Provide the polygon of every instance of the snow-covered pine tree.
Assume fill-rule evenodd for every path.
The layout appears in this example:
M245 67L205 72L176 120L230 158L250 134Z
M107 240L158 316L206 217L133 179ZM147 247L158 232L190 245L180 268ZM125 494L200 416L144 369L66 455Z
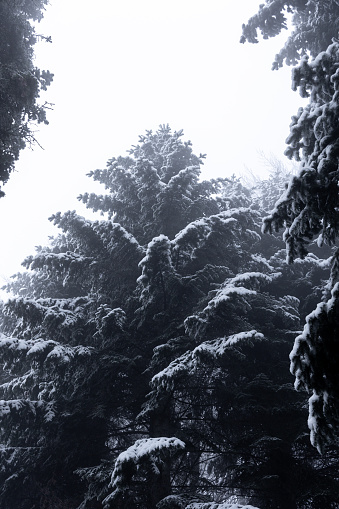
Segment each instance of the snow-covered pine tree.
M293 31L284 47L277 56L273 67L277 68L284 63L296 65L292 71L292 88L299 91L301 96L310 100L292 119L286 155L301 162L298 174L293 177L285 193L277 203L275 209L265 221L265 231L270 232L284 227L288 261L293 262L295 258L306 256L310 240L316 238L319 246L326 245L335 246L339 230L338 212L339 148L338 140L339 90L338 66L339 60L338 26L339 6L336 0L323 2L303 1L281 2L277 0L268 0L260 8L259 13L251 18L243 28L242 41L257 42L257 28L265 38L272 37L286 27L285 11L292 13ZM297 338L291 354L291 369L296 378L296 388L303 388L312 394L309 400L309 424L312 442L321 452L328 443L336 443L339 438L339 345L335 322L339 307L338 294L338 250L334 248L331 261L331 276L326 286L323 300L308 318L303 333Z
M191 222L171 240L162 234L148 244L146 255L140 264L142 271L137 290L141 306L137 311L139 331L145 331L154 351L148 370L154 375L151 381L151 392L138 419L150 433L142 442L138 441L117 458L110 485L111 492L104 500L104 507L154 507L158 498L157 507L189 507L188 502L193 499L202 501L206 495L219 501L234 496L250 499L262 507L300 507L307 503L314 503L321 491L320 484L327 484L330 493L333 485L327 471L333 457L325 458L326 468L316 470L319 482L315 483L314 455L303 433L305 415L300 397L293 391L288 372L288 355L293 337L299 326L298 298L279 295L279 281L289 275L277 273L260 251L262 245L259 233L260 213L250 208L230 208L234 205L251 205L250 194L234 179L221 186L217 202L223 205L224 211ZM303 280L309 270L309 264L302 262L298 279ZM284 419L294 422L291 430L281 426ZM310 481L301 483L307 477Z
M17 296L4 305L1 315L2 332L0 353L3 364L1 391L4 425L1 436L2 474L0 501L4 509L66 508L93 509L97 507L137 507L141 509L211 507L234 494L269 506L267 500L291 500L299 508L316 500L330 505L333 479L328 475L329 459L324 458L321 466L314 463L313 449L303 442L304 415L296 392L291 390L286 362L291 332L298 327L297 298L279 295L279 276L283 271L283 260L267 261L260 233L261 214L257 200L251 208L251 194L234 178L200 182L198 167L202 159L193 155L190 143L181 142L182 133L172 133L167 125L154 132L147 132L127 157L111 160L105 170L96 170L91 176L105 185L107 194L81 196L88 206L107 214L110 218L91 222L72 212L51 217L62 232L49 247L41 248L24 262L29 271L16 276L8 288ZM298 466L304 478L305 491L291 479L288 498L282 487ZM310 265L303 264L298 277L305 278ZM259 498L257 484L266 493ZM289 420L291 428L286 429L284 418ZM17 486L30 486L24 493ZM286 458L278 466L275 458Z
M287 15L291 15L292 29L284 46L276 56L273 65L273 69L277 69L285 63L289 65L295 65L304 57L309 54L314 58L328 47L338 35L337 19L339 14L339 8L337 0L328 0L321 2L306 0L290 0L286 3L279 0L266 0L266 2L259 5L259 12L250 18L247 23L242 26L243 32L240 42L258 43L258 29L264 39L276 36L283 30L288 28Z
M55 506L76 505L83 500L83 490L75 469L82 479L89 479L88 503L92 504L108 486L105 477L108 461L146 431L135 420L147 390L148 375L144 373L161 329L161 313L170 313L167 317L169 326L175 328L175 323L168 318L175 313L168 308L180 286L180 280L174 290L161 261L156 263L159 253L157 241L151 241L155 233L173 235L191 220L213 213L218 215L224 204L211 196L224 184L222 180L212 183L198 181L200 159L193 154L190 144L181 141L181 133L172 133L168 126L162 126L156 134L148 132L131 151L131 157L117 159L118 163L110 161L107 170L94 172L93 177L103 182L111 192L101 197L82 197L89 205L108 213L109 219L95 222L79 217L74 211L55 215L50 219L63 231L49 247L39 248L35 255L26 259L24 265L29 271L16 276L7 289L17 296L4 305L1 316L2 333L1 352L4 367L1 387L3 416L7 423L2 437L3 481L0 496L3 507L48 507L48 498ZM23 486L30 486L29 495L26 499L17 487L18 481ZM221 281L221 269L212 271L209 279ZM149 287L134 295L134 290L146 281ZM157 308L161 312L159 321L152 319ZM147 256L156 264L152 268L146 263ZM176 282L175 270L171 268L169 275ZM27 422L34 422L27 433ZM165 215L165 209L170 215L171 221Z
M73 473L79 467L91 467L107 455L106 442L109 430L124 429L127 417L123 415L122 401L130 413L132 405L127 404L130 381L135 380L140 389L143 384L139 369L131 353L131 341L124 327L126 313L114 303L124 304L134 288L136 279L139 274L138 263L145 253L135 239L118 225L108 222L100 223L87 221L72 212L52 218L64 232L50 247L38 249L37 254L23 262L30 271L16 277L9 289L20 294L5 304L2 316L2 325L1 358L4 363L1 395L3 399L2 416L5 424L1 450L3 467L0 497L2 507L14 508L51 507L76 507L83 498L83 487L79 477ZM125 445L128 430L119 439ZM133 391L133 401L137 406L137 391ZM134 286L127 290L131 277ZM23 491L17 489L18 483L23 487ZM129 370L136 372L128 376Z

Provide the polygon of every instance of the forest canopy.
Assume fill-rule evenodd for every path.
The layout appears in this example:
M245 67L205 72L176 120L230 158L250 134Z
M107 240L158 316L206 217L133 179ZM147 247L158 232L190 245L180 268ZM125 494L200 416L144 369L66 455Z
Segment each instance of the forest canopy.
M339 412L338 335L339 281L337 240L338 228L338 86L337 2L267 0L243 28L242 42L258 43L258 30L266 39L286 28L286 14L291 15L293 30L272 66L277 69L285 63L292 66L292 86L310 102L293 117L285 155L298 161L300 170L293 176L280 167L273 168L268 178L249 186L236 176L203 180L200 171L206 155L194 153L182 130L173 132L169 125L146 131L124 156L111 157L105 168L92 170L88 176L102 186L102 193L82 193L78 199L90 210L101 213L101 219L87 219L75 211L57 212L49 218L60 232L23 261L23 269L5 287L11 297L0 305L0 462L0 506L5 509L130 509L314 509L338 507ZM42 89L49 85L52 76L32 66L32 48L37 38L29 20L40 20L46 2L19 1L14 3L0 2L1 20L8 19L3 36L3 85L4 127L9 130L1 134L3 170L0 176L5 183L22 148L32 137L31 122L46 122L45 107L36 102Z
M199 178L203 156L194 154L191 142L183 140L183 133L164 125L155 132L147 131L131 149L128 156L109 159L107 167L90 172L90 177L103 184L103 194L83 194L78 198L90 208L103 213L103 220L88 220L73 211L53 215L50 219L60 230L59 235L23 262L28 271L17 274L6 288L15 296L2 306L0 352L3 365L1 396L2 433L0 502L5 509L55 507L94 508L230 508L236 501L264 509L317 506L334 504L337 488L337 446L327 447L320 463L316 449L309 443L304 396L294 390L288 367L288 356L303 321L321 297L321 282L328 277L329 262L312 253L288 266L282 239L261 234L261 222L285 187L287 175L278 170L254 188L246 188L236 177L204 181ZM24 498L18 485L29 488L29 497Z

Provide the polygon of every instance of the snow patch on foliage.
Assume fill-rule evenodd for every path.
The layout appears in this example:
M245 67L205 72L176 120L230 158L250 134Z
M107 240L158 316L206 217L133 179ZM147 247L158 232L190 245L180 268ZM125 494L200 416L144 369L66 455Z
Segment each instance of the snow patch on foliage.
M209 311L207 310L217 307L221 303L228 301L234 296L244 296L255 295L258 293L254 290L250 290L244 287L229 286L222 289L218 291L216 296L210 300L204 311Z
M27 355L32 355L43 351L49 348L53 347L58 344L54 341L50 340L47 341L40 338L33 340L27 340L12 338L8 338L3 335L0 339L0 349L7 349L15 351L15 350L22 351L26 351Z
M170 388L172 385L174 379L181 374L189 371L195 368L196 364L196 360L194 359L193 352L189 351L174 360L164 369L152 377L151 384L152 387L157 387L161 386L165 388Z
M133 445L119 455L116 461L116 468L127 462L132 462L136 463L140 461L143 457L147 457L151 456L156 453L165 449L184 449L186 445L182 441L174 437L170 438L164 437L158 437L154 438L149 438L137 440Z
M2 417L7 414L10 414L12 410L16 410L17 411L21 409L24 405L23 401L16 399L18 400L0 400L0 417Z
M216 295L209 302L203 312L207 312L220 304L229 300L235 296L240 296L240 297L257 295L257 291L262 283L271 283L274 277L260 272L247 272L245 273L239 274L225 283L220 289L216 291ZM249 285L252 288L248 288Z
M255 330L251 330L235 334L228 337L210 341L203 343L197 347L193 351L193 356L197 357L203 353L207 353L212 356L216 358L224 355L229 348L239 344L239 346L242 344L253 345L253 342L251 340L261 341L265 339L264 335L260 333Z
M46 403L45 408L45 418L44 416L45 422L51 422L54 418L56 414L55 402L53 401Z
M239 274L232 279L232 283L235 285L238 283L257 281L262 282L262 281L270 283L273 279L271 275L264 274L261 272L247 272Z
M333 285L330 299L326 302L320 302L314 311L307 316L303 332L295 338L294 346L290 354L290 369L295 378L295 386L296 390L305 389L313 394L309 399L309 407L308 426L310 430L310 437L312 445L321 453L325 444L331 441L335 432L337 412L332 410L337 404L335 393L333 393L333 376L331 379L331 371L335 362L337 351L336 338L333 339L334 331L330 328L335 327L339 298L339 282ZM323 360L320 364L319 358Z
M228 503L220 503L222 504L212 502L210 503L194 503L187 505L185 509L258 509L258 508L251 505L244 505Z
M255 264L260 264L264 266L267 270L272 271L274 270L274 267L271 265L270 264L267 259L259 254L251 254L251 258Z
M151 381L151 385L152 389L163 388L166 390L172 390L174 387L175 379L181 376L186 376L187 373L194 372L204 359L210 358L211 360L220 358L235 347L248 346L253 346L254 342L266 340L264 335L254 330L246 331L226 337L204 342L198 346L192 351L188 351L173 361L164 369L154 376Z
M127 241L132 244L134 244L138 247L140 247L139 243L138 242L132 234L130 233L118 223L116 223L112 222L111 224L113 231L119 231L119 232L125 239Z
M29 340L25 340L13 338L6 338L3 334L0 338L0 351L2 350L4 355L7 349L14 354L17 352L17 356L24 352L28 356L39 357L41 360L57 358L64 362L68 362L72 359L78 356L84 356L91 355L94 350L92 347L76 346L74 347L62 345L52 340L45 340L41 338Z
M47 406L41 401L33 401L25 399L13 399L11 400L0 400L0 419L14 412L20 412L23 408L26 412L27 409L36 416L36 409L44 407L48 410ZM52 401L49 405L52 407Z
M132 247L135 252L140 254L144 254L144 249L139 243L134 236L130 233L120 224L110 220L108 221L98 221L94 223L93 230L99 235L101 240L109 253L113 253L117 249L121 250L124 247Z
M218 237L218 242L224 243L224 249L232 251L238 249L240 245L239 237L246 239L252 243L260 239L260 236L248 226L254 226L254 213L249 209L243 207L236 209L230 209L211 216L198 219L189 224L179 232L171 242L172 243L173 251L184 264L195 259L198 255L200 249L205 248L212 238L211 245L215 246L215 242Z
M29 343L27 340L27 345L28 349L27 351L27 355L31 355L39 353L44 351L55 343L51 341L46 341L42 339L38 339L36 340L31 340ZM29 345L32 344L30 348Z
M157 269L157 264L161 264L171 266L172 264L170 254L170 242L167 236L162 234L156 237L155 237L148 243L147 248L146 254L139 263L138 265L143 271L142 275L137 279L137 282L143 282L147 277L147 273L153 271Z
M113 502L119 493L129 489L129 483L134 473L138 473L143 467L146 472L150 469L156 475L160 475L160 471L165 457L177 451L185 448L184 442L175 437L157 437L155 438L147 438L138 440L126 450L119 455L115 463L115 467L111 478L110 487L114 490L103 502L104 507L110 507L108 504Z
M79 346L73 347L58 345L47 355L47 358L57 358L65 362L70 362L71 359L77 356L84 356L91 355L94 349L90 347Z
M233 278L227 281L216 293L215 297L210 300L204 311L216 307L220 303L228 300L235 295L244 296L257 295L257 290L259 290L262 283L270 283L273 281L274 275L268 275L261 272L245 272L237 275Z

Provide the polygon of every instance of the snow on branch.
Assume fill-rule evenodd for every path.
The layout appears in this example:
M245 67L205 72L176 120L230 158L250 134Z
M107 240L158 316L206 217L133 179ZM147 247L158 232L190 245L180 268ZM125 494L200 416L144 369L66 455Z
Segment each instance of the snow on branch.
M334 41L326 50L319 53L311 62L308 56L304 56L299 64L293 71L293 89L299 88L301 97L309 97L309 104L302 108L292 117L285 155L298 161L302 161L298 174L292 178L287 189L275 206L270 215L264 219L264 232L270 232L285 228L284 238L287 248L288 261L293 262L298 256L302 258L307 254L309 240L316 238L320 247L323 243L334 245L339 232L338 209L338 156L339 152L338 137L339 91L339 73L338 69L339 43ZM322 4L320 1L313 4Z
M64 252L53 252L48 248L44 249L33 256L32 255L26 258L23 263L24 266L32 270L39 270L47 267L48 269L55 270L58 272L68 270L71 266L78 265L82 266L86 262L90 261L91 258L83 256L77 253L74 253L70 251Z
M182 494L178 495L170 495L166 497L157 504L157 509L171 509L175 507L177 509L257 509L259 508L249 505L245 505L237 504L226 502L222 503L210 502L197 502L202 499L198 496Z
M93 230L98 234L101 240L109 253L114 253L115 250L123 250L129 249L134 252L139 257L144 255L145 249L142 247L140 245L133 235L118 223L111 221L96 221L93 226Z
M109 504L115 500L119 493L129 489L129 484L134 474L137 473L140 475L140 470L144 470L146 476L148 471L156 475L160 475L163 462L165 458L179 450L185 449L185 443L175 437L156 437L137 440L133 445L119 455L115 463L115 467L111 478L110 487L114 490L103 502L104 507L109 507Z
M162 387L166 390L172 390L174 387L174 383L176 379L180 376L185 375L196 368L196 360L194 359L193 352L189 351L174 360L164 369L155 375L152 379L150 384L153 389Z
M24 357L29 358L43 362L47 359L51 360L56 358L60 361L67 363L72 359L79 356L86 356L91 355L94 349L91 347L77 346L73 347L65 345L62 345L52 340L45 340L41 338L26 340L6 337L1 334L0 337L0 355L6 363L10 365L12 360L16 358L20 358Z
M241 312L251 309L251 299L255 298L262 285L272 282L276 274L269 275L258 272L246 272L248 273L239 274L233 278L227 279L218 289L214 291L214 295L209 301L207 305L198 315L192 315L186 318L185 323L186 332L197 338L207 325L212 316L220 309L235 303L243 310Z
M338 337L339 281L333 287L328 301L319 303L314 311L307 316L303 332L295 340L294 346L290 354L290 369L295 378L295 386L297 390L304 389L312 393L309 402L309 413L308 424L310 431L311 443L322 453L326 444L336 440L339 421L338 408L338 362L339 358Z
M205 342L200 345L193 350L193 355L196 357L200 357L205 354L211 357L216 358L220 357L226 354L227 350L235 346L240 346L244 345L249 346L253 346L254 342L266 340L263 334L258 332L255 330L251 330L232 335L227 338L224 338Z
M256 213L250 209L244 208L230 209L217 214L195 220L189 224L177 234L172 242L174 256L184 264L194 259L198 256L198 250L204 248L210 243L216 242L222 246L223 250L228 249L233 249L236 245L238 248L239 236L248 241L252 244L260 239L260 235L254 231L256 218Z
M187 377L187 375L193 373L198 366L207 361L213 361L219 359L228 353L230 353L235 349L244 346L254 346L255 342L266 340L264 335L254 330L246 331L226 337L204 342L197 347L192 351L188 351L173 361L164 369L153 377L150 384L153 389L164 389L168 391L173 390L177 379L183 376Z
M251 505L246 505L227 503L219 503L210 502L208 503L193 503L186 506L185 509L258 509L258 508Z
M2 400L0 402L0 419L2 420L3 426L11 427L13 421L13 417L19 414L21 420L27 419L29 414L35 418L38 411L42 412L44 420L47 423L52 421L56 414L56 404L54 400L49 401L21 399ZM5 419L10 419L5 426Z
M16 411L20 411L23 407L27 407L30 402L17 399L15 400L0 400L0 416L2 419L4 415L9 415L12 411L12 410ZM33 405L29 405L31 410L33 410Z

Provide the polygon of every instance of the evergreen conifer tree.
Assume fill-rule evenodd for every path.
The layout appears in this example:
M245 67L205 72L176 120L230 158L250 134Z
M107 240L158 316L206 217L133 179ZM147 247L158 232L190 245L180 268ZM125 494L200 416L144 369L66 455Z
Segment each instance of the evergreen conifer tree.
M318 245L335 246L339 231L338 214L338 163L339 159L338 130L339 99L338 90L338 73L339 51L337 18L339 14L339 3L333 0L324 2L304 1L281 2L277 0L267 0L243 28L242 41L257 42L257 29L261 31L264 38L275 36L286 26L286 12L292 13L293 31L284 47L277 56L273 68L278 68L285 62L296 66L292 69L292 88L299 91L301 96L309 99L309 103L293 117L287 142L286 156L301 161L299 172L291 180L287 189L265 221L264 231L269 232L285 227L284 239L286 243L288 261L292 262L298 257L305 257L309 249L310 240L316 238ZM297 337L291 356L291 370L295 376L297 389L302 388L313 394L309 400L309 424L312 442L321 452L330 443L337 443L339 435L339 347L336 327L338 307L338 251L334 246L332 253L330 278L324 289L323 300L308 317L303 333Z
M37 36L32 22L41 20L48 0L24 0L11 2L0 1L0 72L1 76L0 85L0 183L5 184L8 180L21 151L27 144L33 144L35 140L32 126L36 123L48 123L46 116L47 103L41 105L38 101L41 90L46 90L54 76L48 71L42 70L34 66L33 57L33 47L39 37L51 43L50 37ZM4 195L0 188L0 197Z

